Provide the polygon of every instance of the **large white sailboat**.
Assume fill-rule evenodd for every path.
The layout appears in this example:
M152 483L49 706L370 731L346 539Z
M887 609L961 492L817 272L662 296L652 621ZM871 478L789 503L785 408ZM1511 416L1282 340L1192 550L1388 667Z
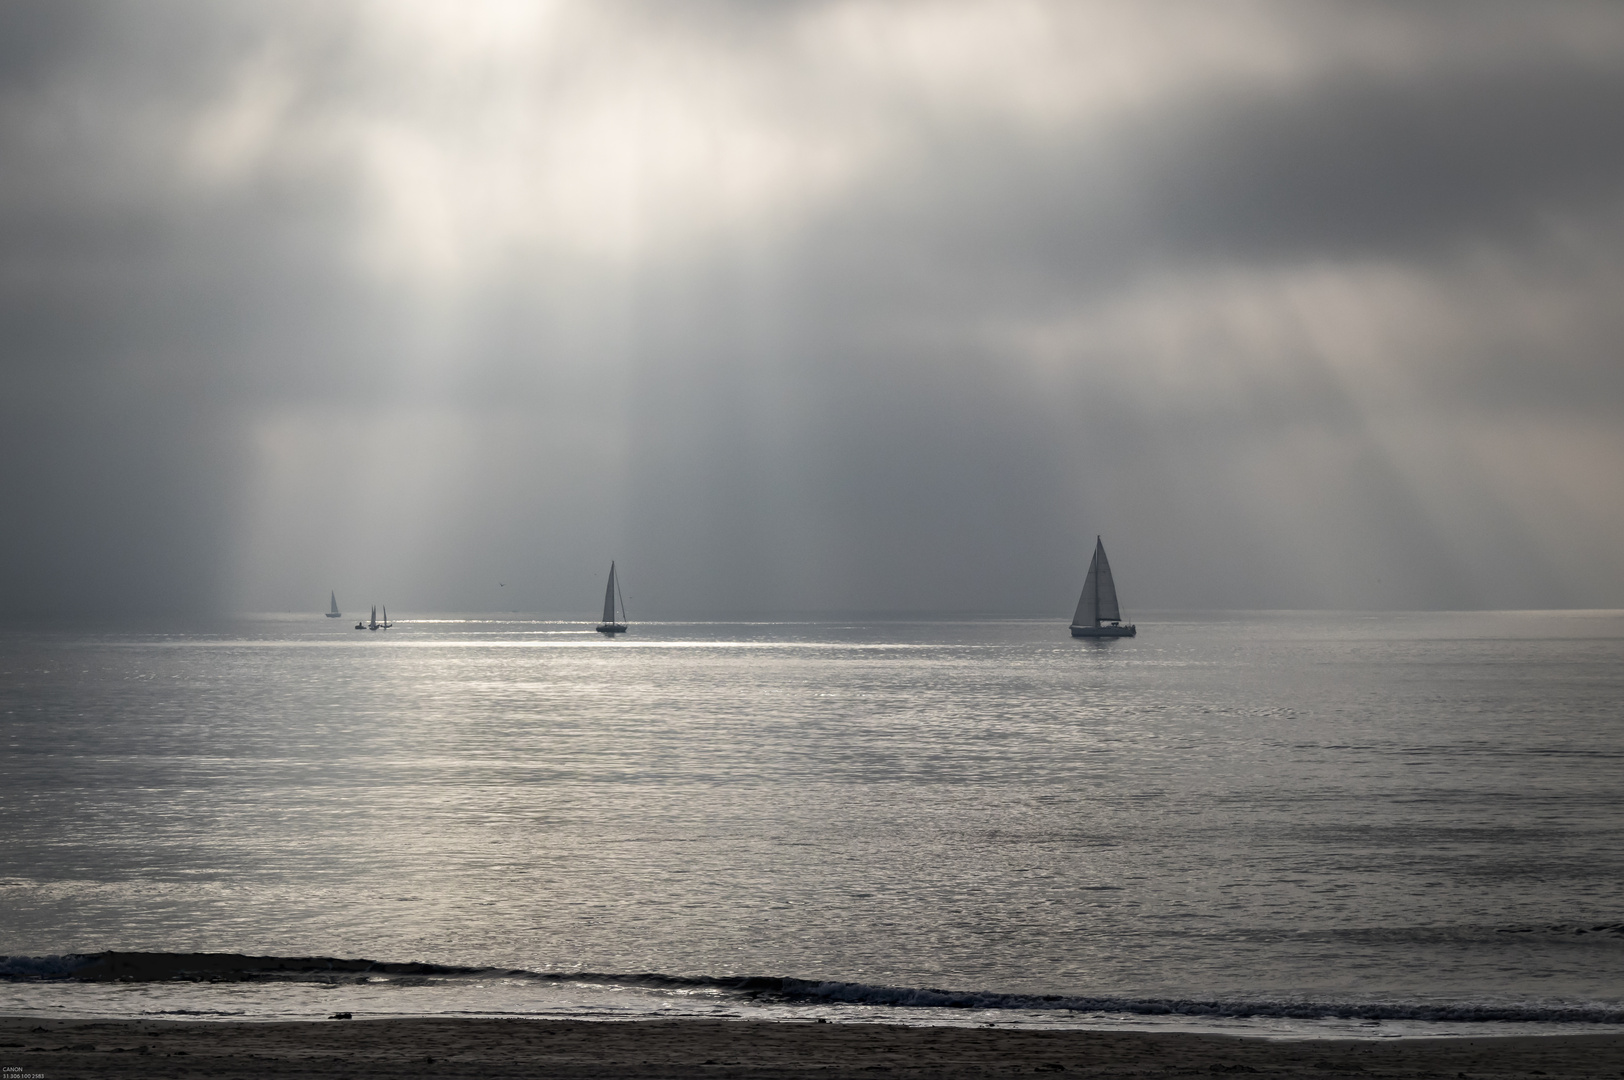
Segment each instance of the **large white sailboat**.
M1094 638L1136 637L1136 627L1132 624L1123 624L1114 580L1101 539L1097 536L1096 547L1070 629L1073 637Z
M623 597L619 597L619 606L621 621L616 620L616 602L619 592L617 583L615 565L612 560L607 585L601 624L596 627L596 631L612 638L616 634L625 633L628 627L625 621L625 610Z
M336 592L330 592L330 609L324 614L329 618L341 618L342 614L336 602Z

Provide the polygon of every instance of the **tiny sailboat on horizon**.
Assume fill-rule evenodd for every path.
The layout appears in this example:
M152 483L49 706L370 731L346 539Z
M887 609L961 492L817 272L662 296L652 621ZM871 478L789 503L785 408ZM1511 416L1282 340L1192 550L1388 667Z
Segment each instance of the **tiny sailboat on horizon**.
M1097 536L1096 547L1085 581L1084 587L1070 627L1072 636L1082 638L1111 638L1136 636L1136 627L1132 624L1123 624L1114 580L1101 538Z
M324 614L329 618L340 618L342 614L336 602L336 592L330 592L330 609Z
M366 622L357 621L353 629L376 631L380 629L389 629L393 624L389 622L386 605L384 609L384 617L381 623L378 618L378 605L372 605L370 620Z
M616 619L616 601L618 596L621 620L626 618L623 596L619 596L615 565L612 560L607 584L601 624L596 627L596 631L612 639L615 634L625 633L628 628L627 622Z

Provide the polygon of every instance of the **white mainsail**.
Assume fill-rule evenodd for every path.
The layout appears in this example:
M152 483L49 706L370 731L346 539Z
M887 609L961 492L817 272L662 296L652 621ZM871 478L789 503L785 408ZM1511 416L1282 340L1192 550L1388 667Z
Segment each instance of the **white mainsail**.
M328 617L340 617L341 613L336 602L336 592L330 592L330 608L327 613Z
M1121 617L1117 595L1112 574L1101 539L1097 536L1096 548L1088 571L1083 590L1072 622L1073 626L1099 626L1103 622L1119 622Z
M1100 622L1116 622L1122 619L1113 575L1101 540L1097 537L1096 559L1098 564L1097 585L1098 602L1097 615Z
M606 591L602 621L606 625L615 625L615 596L616 592L615 565L612 560Z

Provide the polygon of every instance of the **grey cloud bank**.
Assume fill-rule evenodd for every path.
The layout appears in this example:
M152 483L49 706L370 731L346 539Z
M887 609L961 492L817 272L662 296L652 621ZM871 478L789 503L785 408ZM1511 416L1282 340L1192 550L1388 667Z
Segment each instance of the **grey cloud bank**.
M379 597L395 609L591 611L610 557L620 560L634 618L829 611L1067 613L1097 533L1104 533L1129 607L1527 607L1624 606L1624 367L1619 361L1624 205L1624 17L1614 4L1472 5L1133 4L457 5L0 4L0 610L318 609L331 587L352 607Z

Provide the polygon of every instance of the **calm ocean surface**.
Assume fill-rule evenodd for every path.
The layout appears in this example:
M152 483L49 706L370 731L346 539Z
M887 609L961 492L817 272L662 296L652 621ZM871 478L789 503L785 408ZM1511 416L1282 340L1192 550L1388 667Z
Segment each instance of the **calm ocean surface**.
M585 625L512 618L405 618L389 631L356 633L348 620L273 615L179 633L37 631L0 635L0 951L11 956L0 1005L5 1014L271 1016L493 1013L590 1016L761 1015L893 1020L1405 1033L1624 1023L1624 612L1173 615L1142 619L1136 640L1074 642L1062 621L638 624L622 641L603 641ZM102 950L422 961L468 970L405 976L92 984L47 978Z

